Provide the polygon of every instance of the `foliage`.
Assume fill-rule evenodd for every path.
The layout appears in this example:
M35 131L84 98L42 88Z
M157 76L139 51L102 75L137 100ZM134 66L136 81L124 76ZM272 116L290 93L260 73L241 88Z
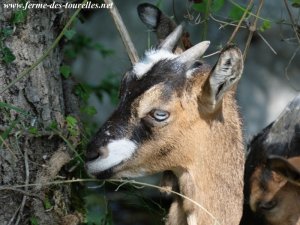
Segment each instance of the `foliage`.
M9 24L1 29L0 32L0 60L2 61L6 64L12 63L16 58L12 51L6 44L6 39L10 38L13 34L14 32L13 27L16 27L17 25L25 22L27 17L27 10L19 9L13 13ZM23 1L19 1L20 3L24 5L26 3Z
M31 217L30 220L31 225L39 225L38 219L35 217Z
M84 171L83 156L87 143L91 136L95 131L95 123L91 122L91 117L96 115L97 109L89 103L90 95L96 95L101 102L105 94L109 96L112 103L117 105L120 76L113 71L105 75L103 80L97 84L89 84L82 82L78 82L73 91L81 101L81 106L80 111L83 117L77 118L72 115L67 115L64 119L65 126L61 127L56 121L52 121L48 127L42 127L33 115L23 109L4 102L0 102L1 115L5 115L5 118L9 118L9 113L14 112L17 114L16 119L9 119L6 121L8 125L0 134L0 147L4 144L5 140L12 134L18 135L27 134L37 137L46 134L59 136L70 148L74 152L75 156L68 167L79 165L71 174L75 177L87 177ZM99 190L100 194L90 190L80 184L73 185L73 196L71 200L75 209L85 214L85 224L92 225L109 225L113 224L113 211L111 205L104 195L106 189L112 190L117 187L105 186ZM245 13L247 22L249 18L259 18L260 24L256 32L264 32L272 28L274 22L255 14L252 6L247 12L247 6L239 4L232 0L228 1L226 5L224 0L201 0L192 4L192 8L195 12L200 13L202 19L201 23L207 24L210 19L210 15L217 16L224 11L227 13L224 17L223 24L231 24L236 25ZM72 62L85 53L96 51L104 58L113 56L114 52L102 44L95 41L91 38L76 30L76 24L79 20L64 32L64 62L60 67L59 71L63 79L76 79L72 73ZM17 10L13 14L9 24L0 30L0 60L7 64L14 62L15 56L13 52L6 44L9 39L14 35L14 28L26 21L27 12L23 10ZM159 204L144 197L144 193L138 194L132 194L137 192L128 188L125 191L128 202L141 208L143 207L155 214L161 216L166 214ZM51 196L47 196L44 200L44 205L45 209L51 208ZM290 0L291 7L300 8L300 0ZM34 217L30 217L30 223L34 225L38 224L38 220ZM157 0L157 6L160 6L165 2L162 0ZM207 34L207 27L204 26L204 38ZM131 200L138 199L138 203ZM230 9L224 10L227 6ZM156 207L160 209L155 211Z
M292 4L291 5L296 8L300 8L300 0L292 0Z

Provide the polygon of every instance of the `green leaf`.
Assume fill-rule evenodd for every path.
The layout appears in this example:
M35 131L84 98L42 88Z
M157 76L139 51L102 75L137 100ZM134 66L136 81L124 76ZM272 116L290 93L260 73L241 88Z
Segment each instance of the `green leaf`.
M64 34L65 36L68 40L72 40L74 36L76 33L77 32L73 29L69 29L71 30L67 30Z
M1 137L0 142L0 146L2 146L3 142L3 140L7 139L7 138L11 132L20 121L20 119L19 119L12 121L12 122L6 130L0 135Z
M65 79L69 78L71 74L71 67L68 65L62 65L59 70L62 75Z
M52 208L52 206L48 198L49 197L46 197L43 202L44 204L44 208L47 210L51 208Z
M1 51L2 59L6 64L8 64L14 61L16 58L14 54L12 52L8 47L5 47L0 50Z
M192 6L192 8L198 12L205 13L211 13L209 12L205 12L208 10L213 12L217 12L222 8L224 4L224 0L214 0L210 1L206 0L204 0L200 3L194 3ZM208 6L210 7L207 7Z
M194 3L192 6L192 8L198 12L205 13L206 9L207 1L208 0L204 1L201 3Z
M19 9L21 10L17 10L13 15L12 18L12 22L13 24L17 24L25 22L27 15L27 11L22 9Z
M224 3L224 0L213 0L212 6L211 9L213 12L216 12L221 11L219 10L223 7Z
M89 225L108 225L112 224L111 211L111 210L105 197L92 193L90 193L84 197L85 205L87 212L86 218Z
M79 84L75 86L75 88L74 93L81 99L85 102L87 102L89 98L91 93L91 89L88 85L84 84Z
M13 110L22 114L26 116L30 115L28 112L23 109L19 108L15 106L4 102L0 102L0 108L7 108Z
M240 20L243 15L244 11L240 8L234 5L231 9L229 13L229 18L236 21Z
M1 37L5 39L6 38L12 35L13 33L13 29L9 27L7 28L3 28L1 31Z
M264 32L266 30L271 28L271 22L266 20L264 21L263 22L263 23L259 29L260 29L260 31Z
M71 116L67 116L66 119L67 125L71 127L75 127L77 124L77 119L75 117Z
M73 46L67 45L64 49L64 53L67 58L71 59L75 59L77 55L77 51L75 50Z
M67 130L68 130L71 136L75 137L79 135L78 125L77 127L78 122L76 118L72 116L67 116L66 119L67 126Z
M58 129L58 125L56 121L52 121L49 125L49 127L47 127L51 130L55 130Z
M36 217L31 217L30 220L31 225L39 225L38 220Z
M92 45L91 48L96 50L104 57L106 57L111 55L115 52L113 50L105 48L104 46L98 43L96 43Z
M35 135L39 134L38 133L38 129L35 127L30 127L28 130L29 133Z
M88 106L83 108L82 107L81 112L86 114L90 116L94 116L97 112L96 108L93 106Z
M300 0L293 0L292 2L292 6L296 8L300 8Z

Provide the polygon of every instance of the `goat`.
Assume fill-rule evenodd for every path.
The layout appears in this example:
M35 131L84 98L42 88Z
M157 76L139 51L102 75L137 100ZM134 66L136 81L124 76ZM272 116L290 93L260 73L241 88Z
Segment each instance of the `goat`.
M180 25L161 42L157 48L146 51L143 59L126 72L121 82L119 106L96 134L88 146L86 156L86 167L89 174L100 179L113 177L118 178L124 177L131 178L169 171L176 179L180 193L200 204L212 214L213 218L200 208L187 199L175 198L170 208L166 225L200 225L215 224L216 220L221 224L238 225L242 214L244 154L243 150L241 124L235 98L235 90L243 70L243 58L240 50L234 46L228 46L221 52L218 60L212 70L208 64L197 60L202 56L209 45L208 41L201 42L180 54L172 53L183 31L184 26ZM150 18L153 24L157 24L160 16ZM154 9L154 13L148 15L156 15L158 9Z
M300 225L300 140L300 113L299 109L300 101L300 95L292 101L278 119L267 127L250 142L245 168L245 182L244 191L245 199L243 215L240 225Z

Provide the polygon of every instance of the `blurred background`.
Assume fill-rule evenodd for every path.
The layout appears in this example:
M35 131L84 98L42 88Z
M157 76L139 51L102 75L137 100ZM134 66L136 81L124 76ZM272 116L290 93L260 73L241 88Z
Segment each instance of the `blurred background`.
M258 19L257 30L254 34L246 59L244 72L238 88L237 97L241 116L243 120L245 142L276 118L287 104L300 91L300 69L299 44L295 32L299 32L300 6L299 1L286 1L295 24L293 29L292 22L284 1L265 1ZM91 134L95 132L113 111L118 102L118 94L119 82L122 76L131 66L128 56L110 14L108 9L84 10L75 25L74 29L70 31L69 41L66 47L66 61L70 67L72 76L79 82L75 92L83 99L82 117L90 129ZM163 224L162 218L167 212L166 208L171 200L167 198L161 198L161 194L157 190L137 189L129 185L122 186L117 192L114 191L118 185L108 184L92 188L95 184L89 184L87 189L82 192L88 212L88 224ZM149 0L148 2L157 6L178 23L186 21L185 29L189 32L191 42L195 44L203 40L210 40L211 44L207 54L215 52L222 48L228 40L245 9L249 1L241 0L190 1L186 0ZM137 5L146 1L130 0L114 0L118 8L140 57L146 49L156 44L155 36L140 20L137 14ZM254 1L254 5L243 24L243 28L238 31L235 43L243 50L249 34L247 26L253 22L260 1ZM159 184L159 176L154 176L141 180L149 183ZM217 56L206 58L212 65L216 62Z

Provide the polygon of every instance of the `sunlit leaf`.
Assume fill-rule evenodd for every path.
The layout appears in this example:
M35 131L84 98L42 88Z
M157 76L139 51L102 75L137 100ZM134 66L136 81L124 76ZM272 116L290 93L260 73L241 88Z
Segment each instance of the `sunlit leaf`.
M271 28L271 22L266 20L265 20L259 29L259 30L263 32L264 31Z

